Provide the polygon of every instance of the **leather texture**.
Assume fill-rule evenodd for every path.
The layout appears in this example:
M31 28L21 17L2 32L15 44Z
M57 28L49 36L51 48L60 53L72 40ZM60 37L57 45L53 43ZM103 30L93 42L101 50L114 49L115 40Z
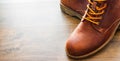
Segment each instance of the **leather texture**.
M85 18L81 19L84 21L81 21L77 27L70 36L67 40L66 45L66 49L67 53L71 55L72 56L82 56L90 53L96 50L102 46L105 42L109 41L110 37L112 37L112 34L116 31L116 27L117 27L120 21L120 11L119 13L120 7L120 0L107 0L107 6L105 10L105 13L101 16L103 16L102 20L100 20L100 24L98 25L96 25L84 19ZM72 9L77 11L78 9L78 11L82 9L80 8L86 9L82 7L86 7L84 6L86 6L87 3L85 2L88 0L62 0L63 3L67 6L72 8Z
M84 15L84 13L87 7L85 6L89 3L88 2L87 0L61 0L61 3L70 8L81 15Z

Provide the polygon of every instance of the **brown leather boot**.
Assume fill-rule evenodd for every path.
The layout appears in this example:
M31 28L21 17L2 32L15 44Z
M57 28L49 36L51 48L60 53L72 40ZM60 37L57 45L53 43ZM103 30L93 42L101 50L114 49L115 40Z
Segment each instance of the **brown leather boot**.
M75 16L79 18L80 20L81 18L84 14L85 11L87 7L85 6L89 3L88 2L87 0L61 0L61 5L60 3L62 11L72 16Z
M84 16L83 16L81 21L77 27L67 40L66 45L66 49L67 55L73 58L83 58L91 55L95 53L101 49L113 38L114 34L115 33L117 28L118 28L120 21L120 11L119 13L120 7L120 0L88 0L89 4L88 3L87 8L85 12Z

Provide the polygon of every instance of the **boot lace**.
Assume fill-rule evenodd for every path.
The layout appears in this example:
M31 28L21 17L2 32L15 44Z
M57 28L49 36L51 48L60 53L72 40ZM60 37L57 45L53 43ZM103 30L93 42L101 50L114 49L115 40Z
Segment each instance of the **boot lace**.
M89 4L87 5L87 9L85 13L87 14L84 16L84 20L85 19L88 21L97 25L99 25L100 22L98 21L102 19L102 14L104 14L105 10L103 10L107 7L106 0L88 0Z

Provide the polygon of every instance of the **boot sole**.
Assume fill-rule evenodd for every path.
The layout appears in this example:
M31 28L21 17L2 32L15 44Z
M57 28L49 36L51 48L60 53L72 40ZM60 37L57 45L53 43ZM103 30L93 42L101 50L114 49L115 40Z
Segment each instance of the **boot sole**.
M113 37L117 29L120 29L120 25L119 27L120 22L119 20L119 23L116 27L112 34L104 44L99 47L99 48L95 50L90 53L80 56L73 56L68 53L66 47L65 50L66 48L66 53L69 57L77 59L85 58L90 56L98 52L99 51L109 43ZM79 14L73 10L67 7L61 3L60 6L62 11L71 16L75 16L79 18L80 20L82 17L83 16Z

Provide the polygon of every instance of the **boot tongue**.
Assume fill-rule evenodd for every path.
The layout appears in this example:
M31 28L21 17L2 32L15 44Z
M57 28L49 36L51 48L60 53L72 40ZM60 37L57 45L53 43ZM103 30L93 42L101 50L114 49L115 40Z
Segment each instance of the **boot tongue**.
M95 11L96 10L97 2L93 2L93 4L91 8Z
M93 0L93 4L92 8L96 13L100 11L96 10L96 6L101 7L103 7L106 2L106 1ZM100 32L104 32L105 31L100 25L90 24L92 25L94 29L98 30ZM101 23L101 20L100 21Z
M93 0L93 3L91 7L95 12L99 12L96 10L96 6L99 7L103 7L106 1L98 1L94 0L96 1Z

